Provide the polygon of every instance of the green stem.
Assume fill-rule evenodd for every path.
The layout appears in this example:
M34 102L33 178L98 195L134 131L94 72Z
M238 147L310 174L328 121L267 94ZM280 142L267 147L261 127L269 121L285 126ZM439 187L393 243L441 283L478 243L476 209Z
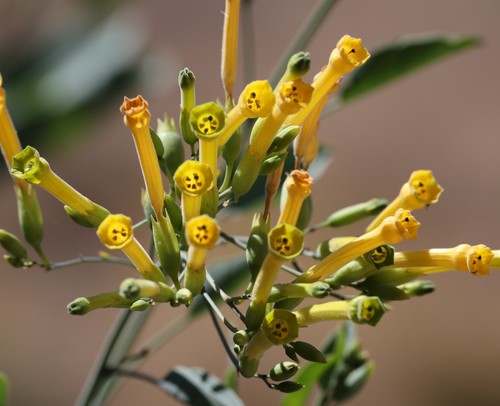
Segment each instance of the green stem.
M133 264L126 258L114 257L89 256L84 257L76 258L64 261L57 262L51 263L50 270L63 268L79 264L92 263L110 263L128 266L129 267L135 268Z
M292 40L280 59L271 75L269 81L272 86L275 86L286 69L288 62L291 56L296 53L303 50L312 38L331 9L339 0L321 0L307 18L299 29L296 35Z

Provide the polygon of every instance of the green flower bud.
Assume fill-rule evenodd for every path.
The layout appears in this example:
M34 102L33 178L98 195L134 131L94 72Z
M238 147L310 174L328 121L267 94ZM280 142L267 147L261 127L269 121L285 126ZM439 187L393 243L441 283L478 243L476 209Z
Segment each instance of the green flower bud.
M248 342L249 338L249 336L246 330L238 330L233 336L233 342L241 347L245 346Z
M176 294L175 298L177 302L186 306L188 306L192 303L193 299L193 295L191 291L190 290L185 288L180 288L176 293Z
M183 229L183 225L182 210L171 195L166 194L164 198L164 206L167 212L167 214L176 233L179 236L183 235L182 231Z
M67 305L67 310L70 315L83 315L91 311L101 308L107 308L111 307L116 308L127 308L131 305L131 301L124 298L117 292L109 292L90 297L80 297L74 300Z
M282 381L289 379L295 375L299 371L299 366L297 363L289 361L285 361L277 364L270 370L269 375L270 379L277 382Z
M251 291L251 288L268 252L267 239L269 231L269 221L267 221L263 218L261 213L256 213L253 218L252 225L246 248L246 259L251 275L251 281L247 292Z
M77 224L84 227L90 228L94 228L96 226L89 220L88 216L82 214L76 211L70 207L66 205L64 205L64 209L69 217Z
M362 295L355 298L350 301L350 319L354 322L360 324L368 324L374 326L378 323L385 312L385 309L383 304L378 297L368 297Z
M375 198L368 201L352 205L339 210L331 214L320 226L323 227L338 227L350 224L360 220L369 216L375 215L379 213L387 206L388 202L386 199L379 199Z
M143 279L128 278L121 283L119 292L124 298L131 300L135 300L141 297L146 297L154 299L155 302L169 302L176 298L174 290L164 283Z
M195 75L187 68L185 68L179 72L179 85L181 93L180 115L179 120L181 134L185 142L192 147L198 140L189 123L190 112L195 105Z
M176 129L174 121L166 116L164 121L158 120L157 130L157 134L163 146L163 153L161 157L161 161L163 164L162 168L164 172L173 175L177 169L184 161L184 150L182 140Z
M321 363L327 363L326 359L322 352L312 345L306 342L300 341L296 341L288 344L294 348L295 353L304 359L312 362Z
M310 53L301 51L291 56L288 63L287 67L287 71L288 75L287 80L296 80L302 77L307 74L310 68L311 59L310 58Z
M181 261L179 244L174 230L169 218L162 215L158 220L159 221L153 220L152 222L153 238L158 257L163 273L171 278L177 289L181 288L180 287L178 276L182 266Z
M338 269L331 277L325 279L325 281L331 286L336 288L340 286L344 286L363 279L377 271L377 268L372 264L374 263L369 262L362 256L352 261Z
M279 391L283 393L292 393L300 390L304 388L304 385L291 381L284 381L277 385L274 385L274 389Z
M274 138L267 152L267 154L286 150L293 142L296 137L300 131L300 126L287 126L280 129Z
M411 297L416 296L422 296L431 293L435 290L435 283L431 281L427 280L417 280L408 282L398 286L398 288L404 291L407 295Z
M27 250L23 244L14 234L10 233L3 229L0 229L0 244L8 253L12 254L14 258L24 259L28 257Z
M287 155L287 150L281 152L272 154L267 156L266 157L261 164L260 169L259 175L267 175L271 173L281 166Z
M148 309L152 306L154 305L154 301L150 299L142 298L141 298L132 303L129 308L132 311L144 311Z
M296 283L276 284L273 286L268 298L268 302L274 302L285 299L294 298L323 298L327 296L331 286L325 281L318 281L313 283Z
M233 199L236 203L239 198L249 192L260 174L262 158L245 153L237 168L233 177L232 185L231 186L233 194Z
M364 288L370 289L377 288L381 286L390 285L400 285L417 279L420 275L409 271L407 268L395 268L391 269L384 269L368 277L361 285Z

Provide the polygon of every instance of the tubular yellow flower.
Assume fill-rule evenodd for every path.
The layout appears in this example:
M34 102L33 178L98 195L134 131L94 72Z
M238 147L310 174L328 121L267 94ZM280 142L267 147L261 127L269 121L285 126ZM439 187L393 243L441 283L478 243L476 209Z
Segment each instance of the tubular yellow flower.
M48 191L65 204L77 212L87 217L90 222L96 227L109 213L108 211L82 195L54 173L51 169L48 162L41 156L37 150L28 146L19 153L14 156L12 165L11 174L30 183L39 185Z
M221 132L218 141L219 148L225 145L239 126L248 118L266 117L271 114L275 101L275 97L272 88L267 80L259 80L249 83L244 89L239 98L238 103L227 115L224 128Z
M129 308L132 304L134 302L123 297L117 292L109 292L90 297L78 297L67 305L67 310L70 315L84 315L93 310L105 308Z
M118 249L122 250L135 266L139 273L146 279L158 282L165 282L165 278L163 274L150 258L144 249L134 237L131 218L121 214L110 214L102 221L97 230L97 234L103 244L110 249Z
M293 312L296 316L299 327L305 327L318 322L334 320L350 320L359 324L368 324L374 326L378 323L385 312L385 308L378 297L368 297L362 295L348 301L334 301L323 303L313 305L299 309Z
M469 272L473 275L482 276L489 274L489 267L494 255L490 248L482 244L472 246L468 244L461 244L455 247L443 249L434 249L414 251L396 252L394 256L394 265L387 268L408 268L408 272L412 272L412 267L419 267L416 273L426 274L455 269L464 272ZM427 269L420 267L432 267Z
M238 48L238 40L239 36L238 31L240 0L226 0L225 6L224 21L222 47L221 76L226 95L226 102L232 99L232 92L237 70Z
M203 194L213 186L213 177L210 168L206 163L190 160L188 160L181 164L174 175L174 180L176 184L182 192L182 210L184 221L185 222L200 214L201 200Z
M387 217L392 215L400 208L411 210L415 210L436 203L443 189L437 182L430 170L417 170L412 173L409 180L403 185L398 196L376 217L368 227L366 231L370 231L376 227Z
M330 254L295 280L294 282L313 282L319 280L323 280L331 275L342 266L367 252L385 244L394 244L406 239L417 239L417 232L420 224L411 214L408 210L399 209L394 215L387 218L375 229L349 242Z
M191 291L195 295L201 292L205 279L206 270L205 269L205 262L207 251L213 248L219 239L220 229L216 221L208 215L202 215L193 218L186 223L186 236L189 246L187 256L185 283L185 287Z
M370 55L362 44L360 39L354 38L346 35L339 40L335 49L331 52L328 65L317 75L312 84L314 91L309 105L286 120L286 124L297 125L301 125L317 104L321 102L323 98L343 76L343 75L364 64Z
M142 279L128 278L121 283L119 293L125 298L131 300L136 300L142 297L147 297L151 298L156 302L169 302L175 299L175 291L167 285L165 283Z
M282 193L286 191L286 199L277 224L287 223L295 226L304 200L311 194L311 185L313 181L312 177L305 171L299 170L294 170L289 175L285 181Z
M263 319L265 314L265 307L270 293L277 276L279 269L284 262L292 260L302 252L304 240L303 234L300 230L293 226L288 224L282 224L271 229L268 235L268 247L269 251L265 259L254 283L251 296L252 296L245 319L248 330L257 330Z
M244 377L252 377L257 371L260 359L264 353L274 345L283 345L294 341L298 336L298 324L295 316L292 312L282 309L274 309L266 315L261 328L250 340L244 348L240 358L240 371Z
M247 193L259 175L261 164L273 140L279 129L288 115L299 110L309 102L312 92L312 87L300 80L290 82L286 82L282 84L277 98L271 114L264 118L257 120L253 127L252 131L250 144L245 153L234 175L232 186L233 195L236 202L240 196Z
M124 123L130 130L133 136L145 183L147 192L156 215L158 219L163 211L164 192L160 167L149 129L151 116L148 110L148 103L140 95L132 99L125 97L123 103L119 109L124 115Z

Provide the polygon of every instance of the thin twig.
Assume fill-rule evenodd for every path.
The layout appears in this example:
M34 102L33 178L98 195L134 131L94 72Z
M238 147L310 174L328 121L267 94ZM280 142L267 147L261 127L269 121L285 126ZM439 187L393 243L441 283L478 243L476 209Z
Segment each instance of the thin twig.
M121 265L123 265L134 268L134 266L131 261L125 258L110 256L111 257L95 256L86 256L63 261L57 262L52 263L50 269L59 269L75 265L89 263L111 263Z

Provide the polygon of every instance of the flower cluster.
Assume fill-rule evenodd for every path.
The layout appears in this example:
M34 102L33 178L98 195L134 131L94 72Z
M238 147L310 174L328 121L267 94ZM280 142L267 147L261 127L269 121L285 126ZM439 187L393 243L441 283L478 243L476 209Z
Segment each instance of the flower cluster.
M236 242L245 250L249 283L244 294L233 299L220 292L240 316L240 326L232 326L239 373L252 378L258 371L260 358L272 346L285 346L296 341L302 328L320 322L347 320L360 324L376 325L387 310L389 301L421 295L433 290L432 283L419 279L427 274L455 270L486 276L491 268L500 267L500 253L482 245L462 244L452 248L396 252L393 246L403 240L415 240L420 224L413 214L415 210L437 203L442 190L430 170L415 170L392 202L375 199L339 210L315 227L308 227L299 220L311 210L312 177L308 171L317 154L319 118L327 100L341 85L342 78L365 63L370 55L359 39L346 35L340 39L330 55L326 66L308 84L304 78L310 67L309 54L302 52L294 55L278 84L273 88L266 79L248 83L235 102L232 96L237 57L234 41L238 15L234 10L226 15L222 72L226 101L195 104L195 75L188 69L181 70L179 77L181 99L178 132L172 118L161 122L152 130L148 102L141 96L125 98L120 108L126 126L131 133L143 174L145 192L142 200L155 251L149 253L134 236L134 227L131 218L121 213L111 213L76 190L55 173L44 158L31 146L22 149L7 111L6 96L0 80L0 138L2 151L15 183L22 229L26 240L41 257L43 266L50 270L51 264L42 251L42 220L33 185L44 188L62 202L68 215L80 225L95 228L98 237L107 249L123 251L138 272L137 278L126 278L116 291L78 298L68 305L68 313L81 315L100 308L112 307L143 311L155 303L190 306L198 295L206 295L205 283L216 287L205 262L223 242ZM265 200L255 215L247 237L231 237L221 231L218 214L236 204L254 188L259 176L266 177ZM348 238L334 238L321 245L315 254L303 249L306 236L319 227L336 227L369 217L376 216L362 236ZM20 239L1 229L0 242L7 252L6 258L13 266L28 267L35 265ZM271 204L280 187L282 204L279 216L274 222L270 215ZM306 254L317 262L304 271L297 259ZM279 273L293 274L286 283L278 283ZM293 153L294 163L289 167L285 158ZM250 132L243 131L248 121L253 119ZM189 147L190 159L179 159ZM313 304L301 304L307 298L315 300Z

